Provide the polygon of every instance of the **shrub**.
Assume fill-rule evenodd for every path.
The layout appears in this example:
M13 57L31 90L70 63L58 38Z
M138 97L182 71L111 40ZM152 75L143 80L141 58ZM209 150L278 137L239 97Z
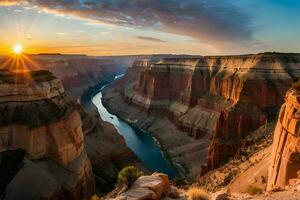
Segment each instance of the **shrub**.
M92 200L100 200L100 197L98 195L94 194L91 199Z
M120 185L126 185L128 188L132 186L132 185L139 177L143 175L143 172L136 168L137 167L131 166L129 166L124 168L119 172L118 176L118 180L117 184Z
M92 200L100 200L100 196L99 198L96 194L92 196L91 199Z
M195 187L190 187L192 188L189 188L187 192L188 198L188 200L209 200L210 198L210 196L208 192L203 189Z
M298 80L293 83L292 84L292 88L296 90L300 90L300 80Z
M246 189L246 193L251 194L249 195L261 194L263 190L262 189L255 186L249 185Z

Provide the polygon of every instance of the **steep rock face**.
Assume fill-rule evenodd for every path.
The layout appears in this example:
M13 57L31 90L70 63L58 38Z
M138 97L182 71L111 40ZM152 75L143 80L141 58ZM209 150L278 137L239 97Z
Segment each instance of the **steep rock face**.
M100 194L105 194L113 190L117 181L118 174L121 169L130 165L133 165L141 169L145 168L143 166L136 156L126 145L124 138L120 135L118 133L114 126L108 123L103 121L98 114L93 114L87 113L82 110L80 111L83 121L83 129L85 137L85 146L87 154L91 161L93 167L93 171L95 175L95 179L97 190Z
M49 60L44 67L54 73L56 77L62 80L64 86L68 95L75 99L80 97L84 91L88 89L89 86L94 86L105 80L110 77L113 77L119 73L121 73L126 70L126 66L120 65L113 60L94 59L87 57L85 58L72 59L56 60Z
M212 141L210 145L209 150L206 169L216 168L224 161L235 154L243 139L250 132L265 124L282 103L284 94L291 84L294 78L300 77L300 56L297 54L281 54L265 53L265 54L234 56L223 56L176 58L167 58L141 65L140 62L136 62L131 70L137 69L140 65L143 71L137 70L138 81L134 82L125 86L119 85L123 89L122 93L126 102L130 105L134 105L150 114L168 115L169 117L178 128L194 138L201 138L211 135ZM133 77L132 72L130 76Z
M274 135L274 139L272 148L271 163L269 170L269 174L268 185L267 189L270 190L277 188L281 188L293 182L293 179L300 179L300 128L299 130L300 122L300 89L296 87L292 89L287 92L284 105L282 105Z
M48 71L26 72L15 72L3 70L0 75L1 86L0 91L0 111L5 114L0 116L0 152L14 151L20 149L25 150L25 155L24 166L19 171L12 181L6 187L9 193L6 193L6 199L13 199L18 198L14 195L23 195L23 198L29 198L40 199L44 198L55 199L57 194L63 195L60 198L71 199L76 199L89 198L94 192L94 181L90 162L86 154L83 141L82 124L80 116L73 105L64 92L63 84L58 80ZM26 190L26 185L30 186L32 184L41 185L45 185L45 190L31 189ZM44 178L38 179L36 174L39 174Z

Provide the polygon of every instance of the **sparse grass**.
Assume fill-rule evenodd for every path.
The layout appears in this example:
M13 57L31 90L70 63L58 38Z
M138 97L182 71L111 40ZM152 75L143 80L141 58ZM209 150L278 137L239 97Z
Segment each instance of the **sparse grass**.
M235 171L230 171L226 177L224 178L223 185L225 186L229 184L236 175L237 174L237 170L233 170Z
M255 186L249 185L246 189L246 191L245 192L251 195L260 194L264 191L262 189Z
M192 187L188 189L187 193L188 197L188 200L208 200L210 199L210 195L209 194L206 190L196 187Z

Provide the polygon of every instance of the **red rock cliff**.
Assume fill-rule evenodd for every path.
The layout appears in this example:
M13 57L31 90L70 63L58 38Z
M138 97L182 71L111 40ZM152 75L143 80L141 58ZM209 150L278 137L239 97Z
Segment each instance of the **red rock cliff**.
M19 73L8 71L0 71L0 112L2 113L0 117L0 152L14 151L20 149L24 150L26 153L23 166L12 180L7 186L5 199L70 199L81 199L85 198L89 199L94 192L95 188L91 165L84 148L81 117L65 93L61 82L54 77L51 73L47 71L25 72Z
M282 105L274 135L271 158L271 164L269 169L268 188L266 189L271 190L277 188L282 188L296 179L300 179L300 128L299 130L300 122L300 88L294 88L286 92L285 103Z
M300 56L297 54L280 54L267 53L263 54L234 56L223 56L176 58L161 59L160 61L150 62L145 66L142 64L143 71L138 71L138 81L127 85L123 87L123 94L126 101L131 105L135 105L149 113L168 115L171 120L176 124L178 128L184 131L189 135L195 138L201 138L210 133L212 140L209 149L207 161L207 168L209 169L217 167L224 161L235 154L240 145L241 141L247 134L265 124L274 111L282 104L283 100L284 94L291 84L293 79L299 76ZM139 67L142 62L136 62L131 70ZM133 77L132 72L130 76Z

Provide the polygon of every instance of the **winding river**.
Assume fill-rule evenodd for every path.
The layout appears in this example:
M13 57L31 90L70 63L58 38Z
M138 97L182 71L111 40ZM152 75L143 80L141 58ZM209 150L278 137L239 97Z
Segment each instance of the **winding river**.
M106 108L102 105L102 89L108 85L108 84L102 87L99 93L94 96L92 100L93 104L97 107L100 115L103 120L108 122L112 124L117 129L118 133L124 137L127 145L137 156L140 160L144 162L145 165L149 170L159 172L166 173L170 178L174 178L176 174L174 169L169 162L164 156L159 146L155 141L150 134L141 130L112 114L108 112ZM121 75L115 77L115 80L122 77Z

